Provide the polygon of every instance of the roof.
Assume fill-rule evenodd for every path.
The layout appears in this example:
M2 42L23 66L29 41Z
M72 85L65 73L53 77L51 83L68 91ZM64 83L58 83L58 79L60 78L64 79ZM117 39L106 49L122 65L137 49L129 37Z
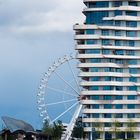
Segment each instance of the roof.
M18 131L30 132L34 132L34 128L29 124L21 120L19 120L5 116L3 116L2 119L5 124L7 129L10 130L11 133Z

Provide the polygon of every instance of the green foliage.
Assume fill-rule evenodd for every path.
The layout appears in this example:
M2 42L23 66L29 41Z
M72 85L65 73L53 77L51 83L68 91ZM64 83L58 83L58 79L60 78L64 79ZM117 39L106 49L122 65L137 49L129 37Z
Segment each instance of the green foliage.
M49 125L49 123L50 122L46 121L43 126L42 131L43 133L50 137L52 137L52 140L60 140L62 133L62 122L60 121L56 122L55 121L53 125Z
M84 132L83 127L82 118L79 117L77 121L76 122L75 126L73 130L72 136L76 138L83 138Z
M14 140L16 139L12 136L8 136L8 138L6 139L10 140Z
M43 125L42 132L47 135L50 136L52 136L53 132L53 126L48 124L50 123L46 120L44 124Z
M1 136L0 135L0 140L3 140Z
M102 123L97 120L93 123L92 122L92 127L96 129L97 133L98 132L102 131L103 128Z
M115 132L115 135L116 133L121 131L119 127L121 127L121 123L115 119L114 119L112 124L114 125L111 127L112 132Z
M127 127L126 131L130 132L134 132L132 131L136 130L137 124L134 120L130 119L129 119L127 123Z
M53 136L54 140L61 139L62 131L63 131L62 122L60 121L59 120L56 124L54 121L53 130Z

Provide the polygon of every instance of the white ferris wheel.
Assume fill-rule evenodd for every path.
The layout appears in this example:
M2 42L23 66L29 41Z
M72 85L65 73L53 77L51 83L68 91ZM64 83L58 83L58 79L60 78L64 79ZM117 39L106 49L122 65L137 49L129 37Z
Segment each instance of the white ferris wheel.
M80 95L80 91L81 91L79 84L78 76L77 63L75 56L71 55L67 55L62 58L60 58L49 67L47 72L45 73L44 74L42 79L41 80L38 93L37 96L38 109L40 112L40 118L41 116L44 123L47 120L51 124L56 121L60 120L68 124L67 129L65 133L65 136L63 136L62 140L66 140L70 139L76 120L78 117L82 109L82 106L81 101L84 97Z

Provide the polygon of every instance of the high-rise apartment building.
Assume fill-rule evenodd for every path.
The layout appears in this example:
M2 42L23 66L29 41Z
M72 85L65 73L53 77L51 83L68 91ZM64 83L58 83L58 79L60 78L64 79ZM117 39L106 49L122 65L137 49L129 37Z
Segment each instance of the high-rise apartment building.
M76 48L78 51L77 58L81 62L77 65L81 71L79 76L83 79L80 84L82 86L82 90L81 94L86 96L86 99L82 102L84 106L83 112L84 116L83 120L84 126L84 130L89 140L99 139L106 140L110 140L114 138L121 139L127 139L134 138L140 140L140 0L83 0L86 7L83 12L86 18L84 24L76 24L74 27L76 34L75 38L76 42Z

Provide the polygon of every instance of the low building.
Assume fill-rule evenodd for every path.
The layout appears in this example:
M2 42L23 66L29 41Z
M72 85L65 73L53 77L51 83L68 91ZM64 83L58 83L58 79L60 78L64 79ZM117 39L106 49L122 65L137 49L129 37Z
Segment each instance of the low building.
M28 123L21 120L13 119L15 118L5 117L6 116L2 117L2 119L5 125L5 128L0 132L0 136L1 136L3 140L49 140L49 138L40 131L35 131L33 127L29 124Z

